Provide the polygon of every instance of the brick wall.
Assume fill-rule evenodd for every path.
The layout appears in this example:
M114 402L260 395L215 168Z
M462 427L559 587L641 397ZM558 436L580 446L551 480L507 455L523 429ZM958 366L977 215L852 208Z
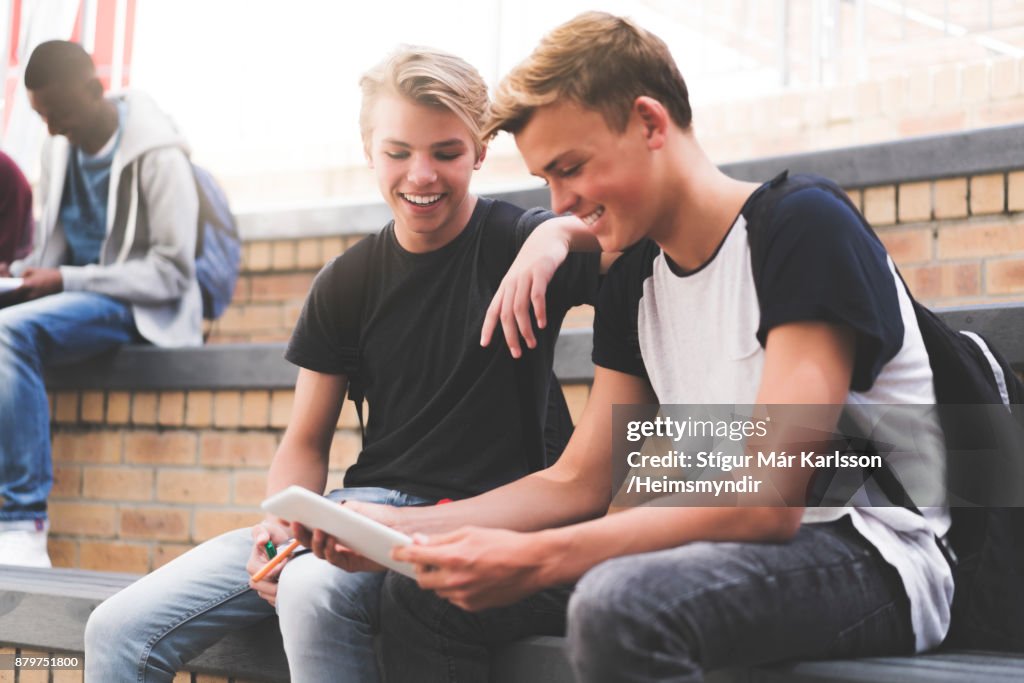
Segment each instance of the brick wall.
M850 193L875 227L917 298L933 306L968 305L1022 300L1024 294L1024 171L1009 172L867 188Z
M142 573L162 565L199 543L231 529L252 525L262 518L257 506L264 497L266 472L289 417L294 393L289 391L58 392L52 394L54 487L50 500L50 555L55 566ZM351 402L345 402L331 450L329 488L340 487L345 470L356 458L360 445L357 420ZM566 386L566 395L575 420L586 402L586 385Z
M213 326L209 339L209 343L270 342L287 340L301 311L302 305L315 276L324 264L364 237L364 234L321 238L286 239L270 241L252 241L244 245L242 271L231 306ZM592 320L592 307L582 306L569 311L563 327L589 327Z
M851 196L883 237L896 262L901 266L916 296L930 304L940 305L1016 299L1024 292L1024 228L1020 228L1024 206L1024 171L850 190ZM360 239L362 235L248 242L243 249L243 272L231 306L213 328L210 343L282 341L289 337L314 276L323 264ZM590 327L593 309L585 305L570 311L564 327ZM1009 255L1013 251L1021 253L1016 259Z
M51 501L51 554L56 565L140 572L158 567L195 544L227 530L259 520L257 506L263 495L265 474L291 410L292 391L268 391L60 392L52 395L55 488ZM1024 170L849 190L852 198L876 228L916 295L929 304L940 306L1024 300ZM244 247L244 270L233 305L215 328L212 340L241 342L286 340L310 283L322 263L360 239L359 235L249 242ZM354 412L347 403L339 422L331 459L330 484L337 485L360 448ZM578 385L565 388L574 414L578 418L588 388ZM590 309L586 307L570 314L569 326L589 325Z

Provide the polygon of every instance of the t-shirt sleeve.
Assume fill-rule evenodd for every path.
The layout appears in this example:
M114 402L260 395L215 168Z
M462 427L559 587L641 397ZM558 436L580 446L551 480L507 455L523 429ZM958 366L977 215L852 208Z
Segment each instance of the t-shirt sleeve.
M782 324L804 321L821 321L845 325L853 329L857 338L851 390L862 391L870 389L882 368L902 347L904 329L894 277L883 245L863 224L854 210L829 192L820 188L807 188L794 192L780 201L770 220L763 227L767 232L752 244L752 260L761 264L758 288L760 320L757 336L763 347L771 329Z
M652 263L658 252L657 246L650 242L644 241L628 250L611 266L600 287L595 307L592 361L597 366L648 379L639 344L638 324L639 304L642 295L644 275L650 273Z
M595 303L600 279L600 252L570 252L564 263L560 266L548 288L548 297L549 305L565 310L577 305ZM516 241L518 249L539 225L557 216L550 211L539 208L532 208L523 213L516 225Z
M335 375L344 374L345 365L342 344L344 338L342 332L348 326L357 324L358 309L351 303L355 297L345 295L346 291L352 292L351 285L346 286L346 270L342 255L328 263L315 278L285 352L285 359L300 367L320 373Z

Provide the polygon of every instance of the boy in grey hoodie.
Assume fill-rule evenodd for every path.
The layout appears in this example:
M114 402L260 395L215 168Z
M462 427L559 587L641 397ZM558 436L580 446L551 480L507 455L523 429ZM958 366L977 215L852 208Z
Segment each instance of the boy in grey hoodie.
M33 108L43 117L52 136L44 148L39 191L43 206L34 251L23 260L0 265L0 275L23 277L21 288L0 296L0 511L0 562L48 567L46 499L52 484L48 408L43 378L44 367L79 361L129 342L144 340L165 348L201 344L201 298L194 272L198 199L186 145L170 120L150 99L138 93L105 98L91 58L78 44L52 40L36 47L25 69L25 81Z

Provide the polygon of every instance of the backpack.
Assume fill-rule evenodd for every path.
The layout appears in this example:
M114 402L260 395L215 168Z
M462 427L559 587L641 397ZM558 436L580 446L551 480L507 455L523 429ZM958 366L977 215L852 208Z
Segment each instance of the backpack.
M210 173L201 167L192 164L199 203L196 255L196 275L201 291L203 306L203 317L208 320L214 320L220 317L231 302L240 270L241 254L241 240L234 217L231 212L224 192Z
M938 543L952 566L955 587L950 628L943 647L1024 652L1024 511L1016 491L1024 477L1021 463L1024 446L1024 386L1003 356L979 334L951 330L931 311L912 298L907 287L932 369L938 414L947 449L947 478L951 485L965 472L992 467L1009 489L998 495L1017 507L995 507L956 505L949 507L952 523L946 544ZM763 233L758 229L772 216L779 201L796 190L812 187L827 191L848 206L874 238L878 237L841 188L823 177L782 173L753 194L747 218L748 241L753 253ZM889 499L919 513L890 469L885 465L873 475ZM759 286L760 264L752 259L755 287Z
M544 469L555 461L564 449L571 434L573 425L566 400L553 370L544 375L535 354L525 354L516 362L515 372L527 471L532 472ZM481 220L501 229L491 230L483 242L486 248L482 254L483 271L495 278L495 290L519 251L515 241L515 228L525 211L511 204L493 200ZM365 440L363 405L365 398L363 379L359 368L362 351L360 335L362 324L346 330L339 340L339 352L342 358L342 370L348 381L347 397L354 403L360 428L360 435ZM354 259L349 273L352 290L345 298L355 306L355 319L363 322L368 260ZM533 388L545 380L549 387L543 434L539 428L538 418L544 406L535 401Z

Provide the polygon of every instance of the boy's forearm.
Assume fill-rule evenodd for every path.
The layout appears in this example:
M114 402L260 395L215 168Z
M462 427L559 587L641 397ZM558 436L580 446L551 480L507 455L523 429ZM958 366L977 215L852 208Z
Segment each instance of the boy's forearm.
M548 469L472 498L437 506L402 508L397 511L397 528L406 533L437 534L470 525L480 527L501 528L519 531L532 531L571 524L600 516L606 512L610 494L591 486L581 485L577 486L557 480Z
M673 548L699 541L738 542L782 542L790 538L798 527L802 509L793 508L691 507L647 507L628 510L591 521L537 533L536 538L542 579L545 586L561 585L574 582L590 569L603 561L617 557Z
M286 442L282 442L271 464L267 475L266 490L267 497L291 485L301 486L317 493L323 493L327 480L327 461L317 449L298 446L289 446ZM278 521L274 515L267 515L268 520Z

